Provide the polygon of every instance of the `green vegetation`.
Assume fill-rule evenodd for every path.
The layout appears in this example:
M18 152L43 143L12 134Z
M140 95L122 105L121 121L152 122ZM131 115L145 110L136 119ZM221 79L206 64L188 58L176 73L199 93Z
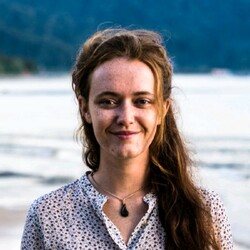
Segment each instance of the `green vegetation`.
M35 73L37 72L37 68L35 64L30 60L26 60L16 57L9 57L2 55L0 55L0 74L20 74Z
M129 0L125 1L119 0L94 0L90 1L82 0L69 1L65 0L45 0L41 1L25 0L0 0L0 50L5 54L12 57L31 58L38 65L39 69L52 71L61 70L70 70L79 47L85 38L98 29L118 25L130 27L153 29L164 34L166 45L175 67L175 71L190 72L207 72L215 68L224 68L234 71L250 71L250 41L249 30L250 24L249 13L250 1L246 0L175 0L171 1L163 0Z

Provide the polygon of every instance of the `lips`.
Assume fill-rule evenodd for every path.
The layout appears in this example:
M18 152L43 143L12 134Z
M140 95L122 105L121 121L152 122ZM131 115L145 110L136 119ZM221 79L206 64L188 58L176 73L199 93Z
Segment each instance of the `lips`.
M136 134L139 132L131 131L119 131L115 132L111 132L112 134L119 135L129 135Z
M129 139L138 134L140 132L132 131L114 131L116 132L112 132L110 133L116 136L121 139Z

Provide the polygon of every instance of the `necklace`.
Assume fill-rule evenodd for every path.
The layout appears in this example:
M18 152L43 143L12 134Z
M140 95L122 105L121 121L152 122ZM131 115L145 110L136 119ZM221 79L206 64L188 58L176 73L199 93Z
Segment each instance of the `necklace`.
M103 191L108 194L120 201L122 205L121 204L120 214L122 217L126 217L130 214L129 213L127 209L125 201L133 196L138 192L144 188L144 186L143 186L139 189L128 195L123 198L121 198L117 196L105 189L99 184L96 181L94 177L94 172L92 172L91 175L92 178L97 187L98 187Z

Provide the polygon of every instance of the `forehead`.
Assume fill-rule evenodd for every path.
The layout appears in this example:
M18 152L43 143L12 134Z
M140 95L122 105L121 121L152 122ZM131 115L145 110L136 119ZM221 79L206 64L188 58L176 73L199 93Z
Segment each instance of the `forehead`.
M120 91L146 91L154 93L154 87L155 83L154 76L150 68L144 63L138 60L132 60L125 58L121 57L110 60L98 66L93 72L90 78L90 92L97 92L110 90L119 92Z

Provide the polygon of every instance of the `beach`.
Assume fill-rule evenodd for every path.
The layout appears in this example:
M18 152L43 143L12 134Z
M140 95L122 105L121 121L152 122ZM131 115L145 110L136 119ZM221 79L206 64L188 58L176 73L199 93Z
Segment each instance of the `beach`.
M10 209L0 208L0 232L1 244L0 242L1 249L19 249L18 247L20 243L20 239L23 225L25 219L26 213L27 208L18 209L12 210L14 209Z
M9 78L0 78L0 221L0 249L14 250L20 248L20 242L26 214L32 202L42 195L73 181L81 176L87 169L82 162L81 149L81 144L75 140L75 133L79 124L79 119L76 101L71 86L69 74L51 77L45 76ZM176 75L173 81L174 86L174 95L177 99L176 110L181 112L178 116L178 124L186 139L197 165L196 176L198 185L211 189L219 194L225 205L232 228L235 250L243 250L250 249L250 120L249 112L250 102L250 77L228 75L224 76L204 75Z

